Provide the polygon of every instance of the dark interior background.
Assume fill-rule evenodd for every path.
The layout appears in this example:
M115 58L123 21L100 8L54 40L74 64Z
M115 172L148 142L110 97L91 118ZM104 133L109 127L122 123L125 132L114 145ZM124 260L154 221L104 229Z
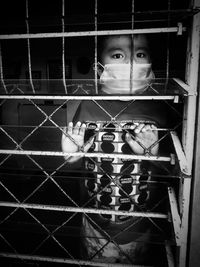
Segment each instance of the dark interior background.
M132 18L134 18L134 28L142 28L176 26L179 21L183 21L183 26L189 26L189 20L184 9L189 8L188 0L156 1L139 0L134 2L134 17L131 13L132 7L132 1L98 0L97 30L132 29ZM62 70L62 38L44 38L42 39L30 39L32 71L35 76L35 84L38 88L36 93L45 95L58 94L63 94L63 88L61 88ZM178 77L185 81L185 71L187 38L188 32L184 32L182 35L170 34L149 34L154 69L157 77L166 78L166 63L168 58L170 77ZM46 178L45 174L31 161L25 156L11 156L1 166L1 182L22 201ZM8 133L19 143L36 127L45 119L44 115L27 100L8 100L0 107L0 117L1 123ZM92 66L94 62L95 41L93 37L81 37L65 38L66 76L70 81L81 79L89 80L95 78ZM36 0L29 0L29 33L62 32L62 1ZM4 77L8 82L14 80L29 84L27 40L1 40L1 47ZM13 236L13 231L16 230L14 243L20 240L21 247L17 247L19 251L23 251L27 241L31 246L24 251L30 253L32 247L43 238L43 231L24 211L20 211L17 215L11 218L6 225L1 226L8 238ZM65 31L92 31L96 28L94 22L95 0L90 0L66 0L65 5ZM26 33L26 0L15 1L7 0L0 2L0 34L19 34ZM22 148L29 150L38 150L61 151L60 142L61 134L60 130L52 127L51 121L47 120L43 128L38 129L34 134L23 143ZM50 178L41 189L28 200L33 203L55 204L72 206L74 204L60 192ZM79 201L79 195L73 193L77 191L77 180L76 174L65 166L53 175L54 179L75 201ZM79 216L76 216L67 226L57 233L59 240L69 247L74 255L78 254L75 243L79 241ZM34 211L33 213L51 230L62 223L68 215L64 217L59 213L53 216L51 212ZM65 161L60 157L32 157L45 169L47 174L51 174ZM38 100L34 102L48 115L61 105L61 101L52 101ZM67 110L65 104L51 118L61 127L66 125ZM0 137L0 144L2 149L15 149L16 144L1 132ZM49 247L49 251L61 256L63 252L59 250L48 240L39 252L46 253L45 247ZM4 187L0 187L1 200L14 201ZM1 219L6 217L8 211L3 209L1 213ZM9 265L1 266L24 266L17 261ZM182 104L176 104L176 109L182 112ZM5 244L0 248L2 251L8 249ZM1 162L5 159L6 155L0 155ZM25 93L29 94L31 89L25 89ZM166 10L174 10L170 13ZM4 93L1 88L0 94ZM173 113L172 109L169 118ZM23 230L21 226L23 220ZM30 234L30 224L32 230Z

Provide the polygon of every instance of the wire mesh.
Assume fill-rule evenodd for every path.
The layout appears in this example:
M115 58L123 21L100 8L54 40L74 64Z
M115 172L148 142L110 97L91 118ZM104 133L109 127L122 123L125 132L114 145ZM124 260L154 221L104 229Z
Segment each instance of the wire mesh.
M132 8L128 22L123 20L125 13L121 14L122 21L112 22L114 15L100 13L101 4L95 0L94 21L86 25L92 29L66 32L66 28L76 29L74 22L67 24L66 1L62 0L62 16L60 20L61 32L34 33L29 30L33 28L29 14L28 0L26 0L26 33L1 34L0 39L4 49L0 48L0 71L1 79L0 92L2 119L0 130L1 140L0 158L1 174L0 180L1 196L1 231L0 235L1 249L0 257L18 259L24 264L31 261L98 266L112 266L110 263L95 261L111 249L121 256L123 265L118 260L113 266L125 266L142 266L132 259L121 241L124 234L141 245L147 243L159 250L162 260L162 266L166 265L167 259L164 253L166 243L175 246L177 242L172 229L168 191L168 187L172 185L179 194L179 184L188 173L185 168L186 162L181 146L174 134L176 130L180 136L182 125L182 103L191 90L184 82L170 77L170 34L183 34L187 27L187 18L196 13L196 9L173 10L168 0L168 10L140 12L131 0ZM140 33L167 33L167 45L165 78L156 78L142 95L100 96L96 68L94 79L66 79L66 41L72 37L94 37L94 58L97 65L97 44L99 35L134 34ZM38 80L32 78L32 52L31 39L61 38L62 78L55 80ZM123 114L140 102L144 105L144 101L155 104L160 101L162 106L177 119L166 126L156 128L158 139L149 146L136 137L132 129L140 123L155 124L153 120L124 120ZM4 70L4 60L5 40L10 41L16 40L27 40L28 68L28 80L18 79L5 79ZM82 105L91 107L91 113L95 110L103 114L104 120L90 120L85 123L89 137L82 147L69 135L69 130L66 124L70 115L70 105L82 100ZM128 133L142 152L139 156L128 150L124 150L124 136ZM61 152L61 136L69 139L80 149L74 153ZM74 169L69 167L68 162L72 156L84 156L84 169ZM86 257L78 246L84 237L89 248L92 242L96 247ZM125 100L116 113L111 112L109 106L113 105L113 100ZM83 201L79 189L79 183L86 188L90 197ZM123 224L120 228L102 226L102 221ZM150 206L146 205L145 201L150 198L150 192L156 192ZM83 149L94 138L94 146L87 152ZM116 28L119 23L129 25L125 30ZM145 28L150 19L153 24L162 26ZM51 82L58 91L49 94ZM38 82L45 91L36 90ZM107 25L115 25L112 29L105 29ZM145 229L151 229L150 233L146 233ZM82 229L82 220L86 227ZM161 152L156 153L158 147ZM9 111L10 115L4 115Z

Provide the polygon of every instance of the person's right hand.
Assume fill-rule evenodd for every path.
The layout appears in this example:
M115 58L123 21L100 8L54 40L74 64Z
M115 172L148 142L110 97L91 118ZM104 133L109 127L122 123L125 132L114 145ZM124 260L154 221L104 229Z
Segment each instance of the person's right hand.
M64 128L64 132L62 135L62 139L61 143L62 151L67 153L71 153L78 152L78 151L87 152L91 146L94 140L93 138L90 142L87 142L84 146L84 138L85 134L86 126L83 122L83 124L79 121L74 125L76 126L73 126L73 122L69 122L68 127L66 127ZM73 157L65 156L64 158L69 162L73 162L78 160L80 158L79 156Z
M134 128L135 138L133 139L131 135L128 132L126 135L126 140L129 145L133 151L136 155L144 155L146 149L150 151L146 153L153 156L158 156L159 144L157 141L159 140L158 135L157 127L155 125L151 124L138 123L140 124L137 125L135 123Z

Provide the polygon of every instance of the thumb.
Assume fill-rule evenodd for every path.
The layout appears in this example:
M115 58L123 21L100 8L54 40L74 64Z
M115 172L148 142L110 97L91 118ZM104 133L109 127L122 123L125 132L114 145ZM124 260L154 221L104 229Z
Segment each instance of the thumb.
M84 144L83 149L84 152L87 152L93 144L94 140L94 138L93 138L91 139L90 139Z
M125 138L126 142L128 143L130 147L135 146L133 145L137 142L133 140L131 135L129 134L131 133L126 133Z
M128 132L125 137L127 143L130 147L133 152L134 153L138 155L140 155L144 154L144 148L135 140L132 137Z

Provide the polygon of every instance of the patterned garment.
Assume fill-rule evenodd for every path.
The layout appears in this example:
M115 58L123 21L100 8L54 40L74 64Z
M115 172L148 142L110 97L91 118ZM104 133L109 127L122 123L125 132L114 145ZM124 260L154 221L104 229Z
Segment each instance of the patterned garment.
M148 182L151 178L151 171L147 168L145 169L141 161L116 158L101 158L84 158L84 172L86 177L82 185L81 194L85 195L82 205L90 207L118 211L122 210L129 211L147 211L151 198L152 189ZM83 259L91 259L96 261L117 263L115 262L144 264L149 261L152 255L151 250L152 246L145 245L149 240L150 233L152 229L152 223L148 218L119 215L90 214L88 219L87 215L83 215L82 233L84 253ZM160 107L157 103L137 101L124 102L120 101L83 101L76 112L73 122L81 121L87 123L87 129L85 137L86 142L91 136L95 135L94 144L90 151L105 153L134 154L126 143L124 138L127 131L134 135L132 128L134 123L141 122L153 123L163 127L162 114Z
M141 162L127 159L115 158L101 158L91 159L85 158L85 169L92 174L89 179L84 180L88 193L88 197L94 197L93 206L100 209L136 211L144 209L149 198L148 180L150 180L150 175L139 175ZM95 136L94 144L91 150L95 152L123 154L131 153L129 146L125 143L124 138L126 131L130 132L133 125L132 121L117 121L112 123L102 122L87 122L87 128L91 136ZM117 216L115 215L99 215L111 220L111 221L120 223L130 218L129 217L122 215Z
M116 263L121 263L144 264L149 262L149 246L143 244L143 242L138 239L137 242L133 241L125 244L117 244L115 241L111 242L102 235L101 232L95 229L85 216L83 216L82 236L84 236L83 243L83 247L84 251L82 257L87 258L97 262ZM150 234L148 230L145 234L145 238L148 239Z
M93 199L89 202L88 206L95 208L102 209L120 211L146 211L146 205L149 199L150 194L148 182L152 176L147 171L146 175L141 175L141 162L139 161L126 159L97 157L98 158L85 158L85 169L89 175L85 182L85 186L88 194L87 199ZM148 240L149 236L150 228L145 229L143 233L138 236L134 236L130 231L138 231L140 228L136 222L138 218L134 218L126 215L112 215L101 214L97 215L91 215L92 223L83 215L83 227L84 245L87 250L87 256L97 261L116 263L116 262L125 263L141 262L147 249L147 248L141 241L145 239ZM124 154L131 153L129 146L126 143L124 137L127 130L132 134L131 129L133 126L134 121L116 121L111 123L103 121L91 122L86 122L87 128L87 135L95 136L94 144L91 150L95 152ZM108 242L109 238L113 238L114 242ZM132 225L136 224L136 230ZM104 237L108 235L107 239ZM109 226L108 228L103 225Z

